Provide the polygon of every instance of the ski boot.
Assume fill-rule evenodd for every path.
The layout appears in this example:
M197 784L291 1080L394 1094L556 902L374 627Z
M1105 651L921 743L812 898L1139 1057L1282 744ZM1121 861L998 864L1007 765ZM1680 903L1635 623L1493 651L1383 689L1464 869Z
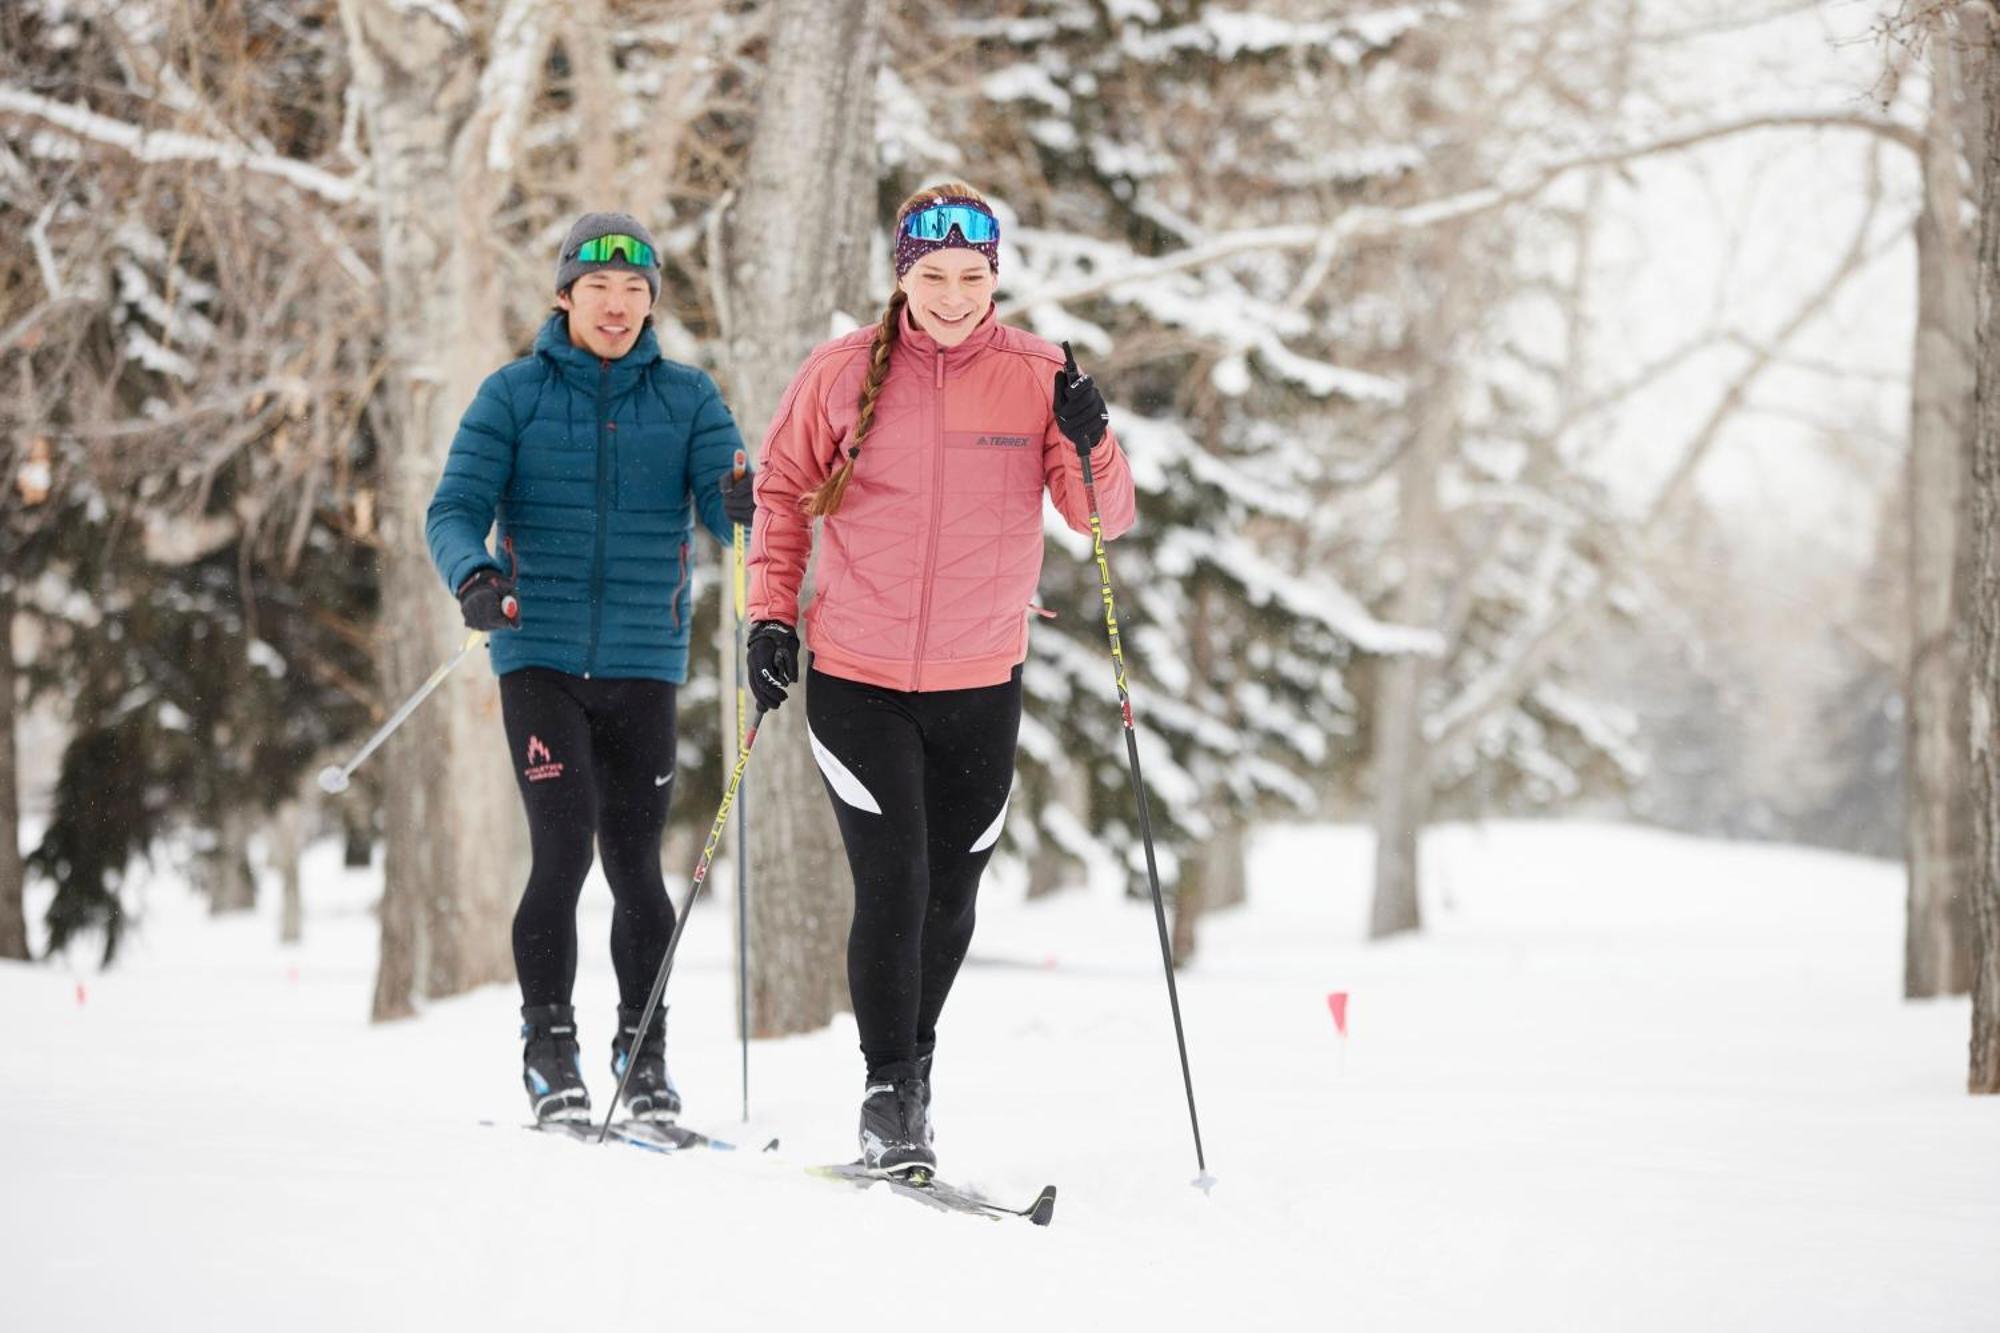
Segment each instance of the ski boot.
M537 1122L588 1122L591 1118L588 1093L584 1085L572 1005L523 1006L524 1071L523 1078Z
M936 1155L930 1145L925 1085L915 1061L886 1066L868 1079L858 1128L863 1165L871 1171L908 1176L929 1176L935 1169Z
M924 1114L924 1141L927 1146L935 1142L935 1124L931 1114L932 1091L931 1076L935 1048L931 1050L920 1050L917 1058L918 1074L922 1086L921 1101Z
M649 1027L644 1042L640 1045L630 1077L625 1086L624 1104L627 1114L634 1120L651 1123L672 1123L681 1111L681 1098L667 1070L665 1060L665 1032L667 1013L663 1007ZM619 1031L613 1042L612 1069L613 1075L623 1079L628 1061L635 1059L631 1053L633 1035L637 1030L642 1010L620 1007L619 1012Z

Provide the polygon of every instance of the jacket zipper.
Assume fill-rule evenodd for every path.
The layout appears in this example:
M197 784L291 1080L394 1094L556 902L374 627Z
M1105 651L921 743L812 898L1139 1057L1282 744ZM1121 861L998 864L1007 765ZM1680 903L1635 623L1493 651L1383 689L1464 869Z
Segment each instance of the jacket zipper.
M681 626L681 615L678 603L682 592L688 584L689 566L688 560L690 548L688 543L682 542L679 546L679 564L676 583L670 601L670 611L674 627L677 631Z
M934 582L935 557L942 510L946 456L943 422L944 354L941 350L935 357L934 387L936 391L934 406L936 422L932 511L924 564L921 569L922 584L917 651L913 666L913 692L922 691L923 667Z
M584 678L589 680L596 665L603 591L607 511L605 500L607 424L605 419L609 397L609 362L601 359L595 406L596 470L594 546L591 582L589 633Z

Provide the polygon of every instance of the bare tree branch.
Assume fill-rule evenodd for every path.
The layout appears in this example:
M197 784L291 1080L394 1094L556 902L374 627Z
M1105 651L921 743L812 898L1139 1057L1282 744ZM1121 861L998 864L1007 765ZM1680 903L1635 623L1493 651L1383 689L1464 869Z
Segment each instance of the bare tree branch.
M1854 111L1812 109L1788 112L1770 112L1705 124L1640 142L1609 146L1525 170L1513 183L1493 185L1397 208L1361 207L1342 213L1329 227L1304 224L1234 230L1172 254L1145 259L1073 283L1023 292L999 307L998 317L1007 320L1035 305L1061 305L1097 296L1128 284L1195 269L1248 253L1313 249L1325 252L1355 241L1383 239L1460 221L1533 197L1567 175L1582 170L1618 165L1681 151L1742 134L1771 129L1848 129L1872 134L1916 153L1922 146L1919 131L1891 117Z
M141 161L153 163L181 161L212 164L225 170L249 172L282 180L306 192L343 206L366 202L370 192L362 175L340 177L295 160L177 131L151 130L16 88L0 87L0 116L13 116L37 121L73 137L122 151Z
M1775 363L1779 352L1809 323L1823 313L1847 282L1875 259L1903 241L1908 228L1898 228L1887 241L1869 247L1879 196L1879 184L1849 246L1830 276L1765 345L1755 350L1692 436L1675 467L1622 546L1629 550L1644 544L1685 496L1725 426L1740 408L1756 381ZM1598 566L1588 588L1570 600L1532 632L1508 664L1478 680L1427 721L1425 728L1433 761L1464 743L1496 710L1509 706L1536 681L1546 664L1584 629L1608 600L1618 571Z
M1697 38L1740 31L1820 8L1822 0L1784 0L1784 2L1746 12L1731 12L1724 17L1690 23L1674 28L1662 28L1637 34L1634 40L1646 44L1673 44Z

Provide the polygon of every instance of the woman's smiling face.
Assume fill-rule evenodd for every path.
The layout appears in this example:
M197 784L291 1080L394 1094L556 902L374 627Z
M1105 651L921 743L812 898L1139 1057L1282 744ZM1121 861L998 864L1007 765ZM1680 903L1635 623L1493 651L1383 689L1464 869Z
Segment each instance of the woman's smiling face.
M986 257L972 249L950 248L931 252L915 262L899 283L915 323L942 347L957 346L980 323L991 303L996 278Z

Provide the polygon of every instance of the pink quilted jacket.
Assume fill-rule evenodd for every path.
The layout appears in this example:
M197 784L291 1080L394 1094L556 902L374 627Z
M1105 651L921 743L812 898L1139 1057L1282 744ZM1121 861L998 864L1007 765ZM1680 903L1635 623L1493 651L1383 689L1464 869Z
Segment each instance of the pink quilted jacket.
M1090 531L1080 460L1052 417L1053 380L1064 359L1057 346L997 322L990 307L983 323L958 347L941 348L905 315L875 416L838 513L824 522L805 639L817 667L833 675L904 691L936 691L998 684L1026 657L1029 619L1043 557L1044 489L1073 530ZM798 499L832 474L853 428L873 337L872 325L816 348L791 383L761 447L756 484L757 509L748 559L750 617L796 623L801 584L814 539ZM1136 517L1132 476L1116 440L1108 433L1091 454L1093 477L1106 539L1128 531Z

